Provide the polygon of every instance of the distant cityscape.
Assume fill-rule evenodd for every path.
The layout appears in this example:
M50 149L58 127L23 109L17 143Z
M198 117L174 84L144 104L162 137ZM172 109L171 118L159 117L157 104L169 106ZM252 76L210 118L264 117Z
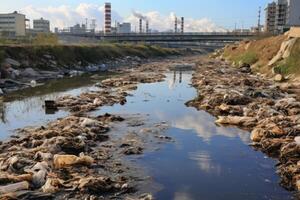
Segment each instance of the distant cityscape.
M233 32L264 32L274 34L282 33L287 30L292 26L300 26L300 0L279 0L269 3L265 9L266 17L264 25L260 24L261 11L259 8L258 25L250 28L251 29L240 29L234 28ZM145 33L147 34L159 32L150 28L149 20L140 14L135 14L136 17L139 24L138 29L132 30L132 25L128 22L119 22L115 21L114 25L112 25L112 7L111 3L105 3L103 30L96 31L96 19L91 19L85 19L85 23L80 24L76 24L70 27L61 28L55 27L54 29L54 33L65 33L78 34L91 33L114 34ZM38 19L34 19L32 23L33 27L31 27L31 23L29 19L28 20L24 14L16 12L5 14L0 14L0 35L15 36L33 35L39 33L49 33L51 32L49 20L42 18ZM174 22L174 29L168 31L175 33L184 33L185 29L185 18L181 17L179 18L175 17ZM88 20L91 22L88 25Z

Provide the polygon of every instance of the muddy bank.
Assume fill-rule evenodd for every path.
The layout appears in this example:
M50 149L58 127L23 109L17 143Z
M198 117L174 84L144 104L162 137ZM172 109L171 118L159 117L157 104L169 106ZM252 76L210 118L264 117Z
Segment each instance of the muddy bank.
M250 65L243 65L239 68L233 67L228 63L221 60L204 58L197 63L197 69L193 76L192 85L198 90L198 96L193 100L186 103L188 106L192 106L200 110L205 110L217 117L216 123L223 125L233 125L251 131L251 135L252 145L256 148L261 150L272 157L277 158L279 162L277 166L279 174L281 178L281 184L286 188L290 190L300 190L300 167L299 163L300 159L300 144L299 140L300 130L300 108L299 95L292 92L299 89L299 85L291 84L286 84L276 85L273 81L265 79L251 73Z
M164 75L159 72L153 72L157 66L154 62L143 66L133 72L131 68L122 70L124 74L114 78L105 80L98 83L99 90L83 93L78 96L63 96L55 101L55 106L70 110L72 114L67 117L56 120L44 126L20 129L10 140L0 143L0 199L125 199L152 199L152 194L142 194L138 189L138 182L146 178L141 174L136 173L136 169L125 162L125 156L140 155L149 147L153 148L152 142L170 142L171 138L163 135L164 130L168 129L168 124L165 122L150 124L140 117L135 118L129 117L115 116L108 114L97 116L90 116L88 112L105 105L120 104L126 103L126 97L129 90L135 90L138 83L150 83L164 80ZM122 137L115 137L113 126L123 124ZM135 127L135 132L126 132L127 127ZM161 71L166 71L167 65L159 67Z
M187 52L170 49L140 45L134 45L101 44L97 45L81 45L65 46L61 45L53 46L0 46L0 95L23 88L32 87L44 83L48 80L80 75L84 73L92 73L112 70L129 65L132 66L140 66L141 64L149 62L153 60L186 53Z

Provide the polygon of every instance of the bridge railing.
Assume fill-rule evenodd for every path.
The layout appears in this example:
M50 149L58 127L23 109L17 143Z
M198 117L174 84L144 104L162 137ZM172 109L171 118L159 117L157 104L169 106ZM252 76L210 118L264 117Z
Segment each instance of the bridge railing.
M122 37L127 37L134 36L132 37L145 36L202 36L200 35L207 36L239 36L244 37L249 36L253 36L256 34L252 32L195 32L175 33L169 32L149 33L112 33L108 34L100 33L94 33L90 32L84 33L76 33L66 32L62 32L58 34L64 35L68 35L90 37L117 37L115 36Z

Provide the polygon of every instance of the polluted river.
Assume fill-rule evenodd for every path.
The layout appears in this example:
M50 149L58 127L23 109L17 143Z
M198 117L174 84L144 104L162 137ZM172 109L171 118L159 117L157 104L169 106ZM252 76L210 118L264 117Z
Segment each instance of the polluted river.
M138 83L136 89L128 92L125 103L116 103L112 105L105 105L89 112L89 116L102 116L107 113L133 120L113 124L109 133L115 142L126 134L149 134L149 127L155 127L162 132L154 137L142 137L144 153L129 153L124 157L118 155L116 159L122 159L126 166L132 168L130 177L136 177L135 182L136 188L141 194L146 193L152 194L154 199L192 200L196 199L211 200L224 199L228 200L235 199L274 199L283 200L292 198L292 194L279 185L279 178L276 172L276 160L268 157L260 151L256 151L249 145L250 141L249 132L233 127L222 127L215 124L215 117L203 111L199 111L194 108L187 107L184 103L196 97L197 91L190 85L193 71L175 71L164 72L165 77L163 81L150 83ZM53 81L44 85L9 94L1 105L0 112L1 117L0 128L1 132L0 140L5 141L15 134L16 130L22 128L43 126L59 118L67 117L70 113L69 109L45 110L44 105L45 100L54 100L65 95L79 95L84 92L99 90L94 84L109 77L114 77L114 74L100 74L95 79L88 75L84 76ZM104 145L109 146L112 141L107 141ZM129 196L128 199L137 199Z

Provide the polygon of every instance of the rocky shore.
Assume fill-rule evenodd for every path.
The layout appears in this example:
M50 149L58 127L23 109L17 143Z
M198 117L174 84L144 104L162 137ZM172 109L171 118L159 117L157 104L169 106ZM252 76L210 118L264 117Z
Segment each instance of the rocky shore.
M201 60L197 64L197 69L193 76L192 85L198 90L198 96L193 100L185 104L194 107L198 109L207 111L217 117L216 123L227 126L232 125L251 131L251 136L252 144L256 148L261 150L270 156L278 159L277 169L281 179L281 184L286 188L290 190L300 190L300 95L294 91L299 91L300 84L290 83L277 83L251 73L250 65L245 64L238 67L232 67L229 63L222 59L212 59L206 58Z

